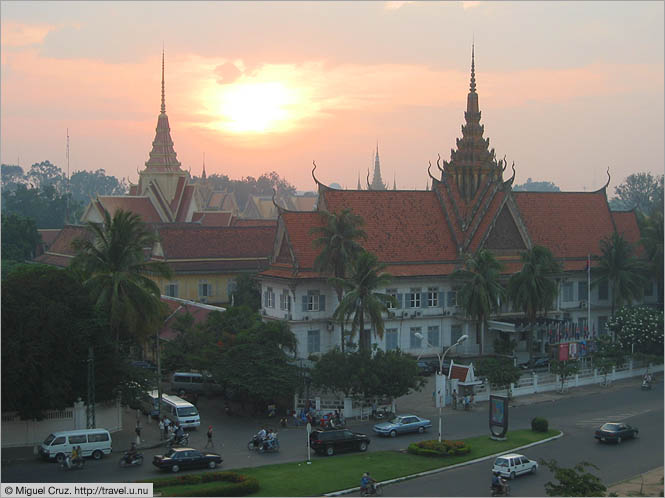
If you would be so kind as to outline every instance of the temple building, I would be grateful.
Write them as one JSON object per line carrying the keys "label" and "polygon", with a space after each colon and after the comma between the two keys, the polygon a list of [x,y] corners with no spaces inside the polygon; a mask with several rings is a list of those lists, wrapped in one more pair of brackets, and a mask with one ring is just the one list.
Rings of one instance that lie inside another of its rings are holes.
{"label": "temple building", "polygon": [[[606,322],[610,315],[611,289],[602,283],[587,293],[587,257],[596,266],[602,239],[617,231],[633,244],[638,243],[640,236],[635,212],[610,212],[606,191],[609,181],[594,192],[516,192],[511,189],[516,174],[513,163],[510,178],[504,178],[508,161],[498,160],[484,135],[475,76],[475,54],[472,49],[471,75],[461,136],[447,161],[437,160],[436,175],[428,168],[431,184],[430,190],[388,190],[371,187],[382,185],[377,148],[374,179],[368,190],[338,190],[323,184],[316,177],[316,166],[311,173],[318,187],[319,200],[316,212],[280,211],[270,267],[259,275],[262,293],[262,313],[267,320],[287,320],[298,339],[297,357],[303,358],[324,353],[341,344],[340,322],[331,319],[339,301],[326,275],[314,270],[314,261],[320,250],[314,248],[313,228],[322,226],[322,216],[318,211],[339,212],[347,207],[363,218],[367,238],[359,242],[377,256],[393,279],[389,287],[378,291],[394,296],[398,302],[385,316],[385,332],[382,338],[372,334],[372,342],[384,350],[400,349],[414,355],[433,354],[454,343],[465,333],[470,338],[455,350],[461,357],[493,353],[495,339],[502,333],[517,341],[517,355],[526,357],[527,329],[523,313],[506,303],[489,319],[488,330],[478,332],[475,321],[467,316],[457,300],[458,285],[451,278],[452,273],[463,266],[465,255],[489,249],[503,265],[502,279],[521,270],[520,253],[537,245],[549,248],[563,269],[557,279],[559,292],[553,307],[543,318],[534,343],[540,354],[545,354],[547,344],[559,340],[564,330],[576,337],[589,338],[606,331]],[[648,303],[657,300],[654,281],[646,291],[644,301]]]}

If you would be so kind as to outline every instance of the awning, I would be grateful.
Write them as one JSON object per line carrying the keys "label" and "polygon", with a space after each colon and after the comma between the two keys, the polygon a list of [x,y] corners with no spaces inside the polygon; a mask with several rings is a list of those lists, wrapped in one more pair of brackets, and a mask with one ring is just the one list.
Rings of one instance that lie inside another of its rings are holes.
{"label": "awning", "polygon": [[503,332],[519,332],[516,329],[515,324],[512,323],[488,320],[488,329],[497,330]]}

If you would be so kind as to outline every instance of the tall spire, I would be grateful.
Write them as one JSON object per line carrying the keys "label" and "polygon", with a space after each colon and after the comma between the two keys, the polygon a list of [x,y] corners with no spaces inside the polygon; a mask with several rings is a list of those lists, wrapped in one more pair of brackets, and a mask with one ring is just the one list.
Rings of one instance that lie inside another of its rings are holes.
{"label": "tall spire", "polygon": [[203,163],[202,174],[201,178],[204,180],[208,177],[206,176],[205,163],[205,151],[203,154]]}
{"label": "tall spire", "polygon": [[475,44],[472,44],[472,60],[471,69],[470,88],[470,92],[471,92],[475,93],[476,89],[475,74]]}
{"label": "tall spire", "polygon": [[161,89],[161,114],[165,114],[166,110],[165,103],[165,83],[164,72],[165,66],[164,49],[163,47],[162,60],[162,68]]}
{"label": "tall spire", "polygon": [[371,185],[371,190],[386,190],[386,187],[383,182],[381,178],[380,165],[379,153],[378,144],[378,139],[377,141],[376,150],[374,164],[374,173]]}
{"label": "tall spire", "polygon": [[362,188],[360,180],[360,175],[358,172],[358,177],[357,190],[362,190]]}
{"label": "tall spire", "polygon": [[394,191],[397,190],[396,187],[396,176],[394,171],[394,178],[393,189]]}

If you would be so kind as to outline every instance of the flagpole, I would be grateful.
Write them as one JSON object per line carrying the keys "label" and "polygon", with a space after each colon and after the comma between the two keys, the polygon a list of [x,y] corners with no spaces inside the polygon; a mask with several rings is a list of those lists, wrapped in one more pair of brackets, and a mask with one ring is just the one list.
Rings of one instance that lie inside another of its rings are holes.
{"label": "flagpole", "polygon": [[587,330],[591,331],[591,323],[590,319],[591,311],[591,291],[590,268],[590,252],[587,259],[587,281],[588,285],[587,300]]}

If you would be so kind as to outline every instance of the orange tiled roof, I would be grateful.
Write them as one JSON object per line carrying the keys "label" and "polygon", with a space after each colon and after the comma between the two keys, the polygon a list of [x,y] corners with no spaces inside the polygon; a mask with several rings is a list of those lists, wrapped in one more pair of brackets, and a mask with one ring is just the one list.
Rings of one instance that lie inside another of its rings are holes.
{"label": "orange tiled roof", "polygon": [[190,184],[185,186],[183,191],[182,200],[180,204],[176,218],[176,222],[185,222],[186,218],[193,196],[194,196],[195,186],[194,184]]}
{"label": "orange tiled roof", "polygon": [[450,374],[449,379],[456,379],[462,382],[466,381],[469,370],[469,366],[459,365],[453,364]]}
{"label": "orange tiled roof", "polygon": [[158,223],[162,221],[157,211],[148,197],[116,196],[98,196],[99,202],[103,208],[107,210],[112,217],[117,210],[122,209],[126,211],[130,211],[140,216],[143,221],[147,223]]}
{"label": "orange tiled roof", "polygon": [[74,225],[67,225],[60,230],[55,238],[46,252],[35,259],[36,262],[61,267],[68,267],[76,253],[71,243],[78,238],[91,240],[93,236],[84,226]]}
{"label": "orange tiled roof", "polygon": [[630,211],[611,211],[611,215],[614,220],[617,232],[624,237],[625,240],[634,245],[635,253],[639,256],[645,256],[644,248],[640,242],[641,238],[641,235],[634,209]]}
{"label": "orange tiled roof", "polygon": [[161,339],[169,341],[175,339],[181,332],[171,327],[176,324],[175,319],[177,315],[183,315],[187,313],[191,314],[194,320],[194,324],[197,324],[206,321],[209,314],[212,310],[193,305],[182,304],[178,302],[162,298],[162,301],[169,307],[169,317],[164,325],[160,330],[159,335]]}
{"label": "orange tiled roof", "polygon": [[229,211],[212,211],[210,212],[195,212],[192,219],[192,222],[197,221],[203,226],[230,226],[234,215]]}
{"label": "orange tiled roof", "polygon": [[457,250],[435,193],[431,191],[355,191],[329,190],[321,193],[328,211],[337,212],[347,207],[363,218],[367,239],[361,242],[366,249],[376,254],[379,260],[386,263],[415,262],[430,262],[453,261],[457,256]]}
{"label": "orange tiled roof", "polygon": [[221,258],[237,258],[241,259],[268,258],[272,253],[274,237],[277,230],[273,227],[209,227],[194,225],[179,225],[161,224],[157,229],[165,259],[171,261],[181,259]]}
{"label": "orange tiled roof", "polygon": [[534,244],[548,247],[556,258],[565,258],[584,257],[588,254],[596,255],[600,254],[600,240],[610,235],[615,230],[604,190],[602,190],[595,192],[512,192],[528,231]]}
{"label": "orange tiled roof", "polygon": [[52,244],[57,237],[61,230],[62,229],[39,229],[37,230],[41,237],[44,244],[48,248]]}

